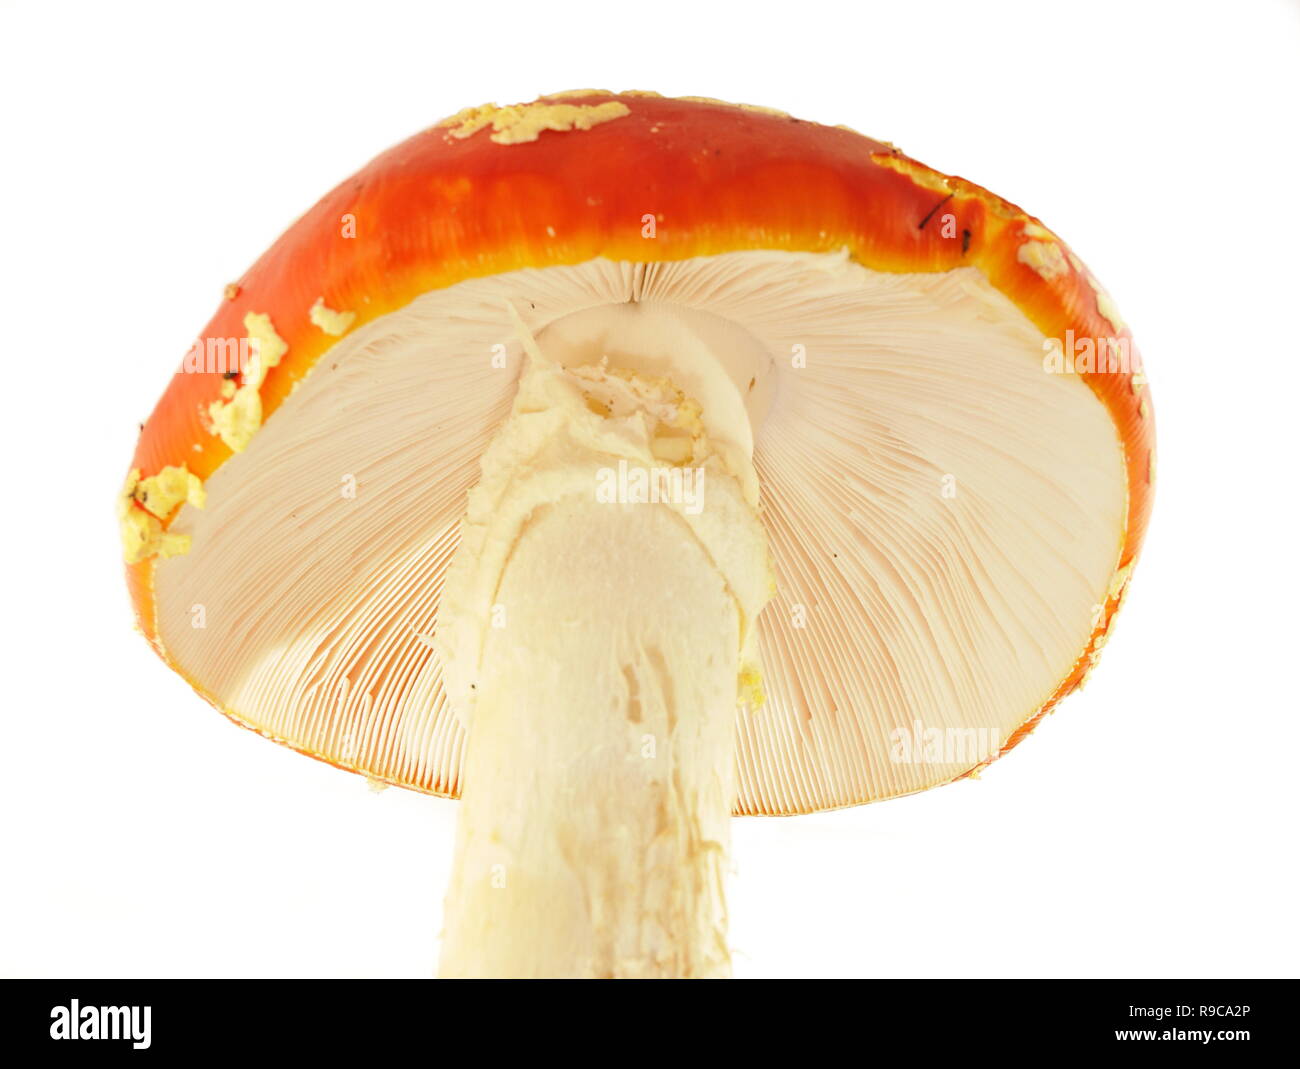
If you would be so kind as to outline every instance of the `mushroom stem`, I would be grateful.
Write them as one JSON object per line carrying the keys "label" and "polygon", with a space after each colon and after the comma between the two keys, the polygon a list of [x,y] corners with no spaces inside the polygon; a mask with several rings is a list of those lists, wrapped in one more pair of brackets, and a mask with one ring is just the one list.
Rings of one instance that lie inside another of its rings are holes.
{"label": "mushroom stem", "polygon": [[549,509],[519,540],[499,588],[508,623],[487,636],[465,764],[455,863],[446,903],[442,977],[716,977],[730,974],[724,884],[734,786],[734,740],[740,621],[736,604],[707,554],[672,511],[656,506],[613,506],[572,498]]}
{"label": "mushroom stem", "polygon": [[445,906],[441,975],[448,977],[717,977],[730,973],[724,886],[735,785],[735,733],[738,692],[755,697],[754,621],[773,588],[765,537],[751,491],[757,479],[747,457],[742,481],[711,447],[696,405],[669,383],[593,366],[566,370],[537,356],[524,373],[511,415],[489,445],[440,601],[438,631],[448,695],[467,723],[456,856]]}

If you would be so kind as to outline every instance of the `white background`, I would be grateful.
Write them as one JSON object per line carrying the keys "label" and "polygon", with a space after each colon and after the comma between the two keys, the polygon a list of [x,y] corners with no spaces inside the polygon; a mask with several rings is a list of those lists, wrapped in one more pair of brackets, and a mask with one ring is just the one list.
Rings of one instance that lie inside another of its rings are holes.
{"label": "white background", "polygon": [[162,666],[131,628],[112,506],[142,420],[229,282],[316,198],[379,151],[464,106],[577,87],[640,88],[765,104],[888,139],[940,170],[965,175],[1016,201],[1067,238],[1117,298],[1145,353],[1159,425],[1159,489],[1149,539],[1122,618],[1092,683],[984,777],[904,800],[812,817],[736,821],[732,932],[739,976],[1219,976],[1297,974],[1296,635],[1297,362],[1300,10],[1294,2],[863,3],[707,4],[243,4],[3,4],[0,16],[0,302],[4,335],[4,683],[0,717],[0,975],[431,975],[456,804],[392,789],[385,792],[232,727]]}

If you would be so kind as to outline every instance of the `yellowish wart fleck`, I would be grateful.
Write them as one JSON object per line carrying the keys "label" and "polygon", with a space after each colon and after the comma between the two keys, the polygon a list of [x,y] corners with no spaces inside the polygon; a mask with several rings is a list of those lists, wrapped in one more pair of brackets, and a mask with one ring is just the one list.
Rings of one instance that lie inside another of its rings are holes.
{"label": "yellowish wart fleck", "polygon": [[1039,276],[1048,281],[1066,274],[1068,269],[1065,257],[1060,247],[1054,243],[1036,240],[1030,240],[1020,246],[1017,253],[1018,261],[1031,267]]}
{"label": "yellowish wart fleck", "polygon": [[214,432],[235,452],[242,452],[261,425],[262,411],[260,396],[256,387],[249,385],[237,389],[232,399],[227,402],[215,401],[209,407],[209,414],[212,420]]}
{"label": "yellowish wart fleck", "polygon": [[289,348],[276,331],[268,314],[249,312],[244,316],[244,326],[254,351],[242,377],[241,385],[231,393],[227,382],[222,385],[222,399],[213,402],[207,407],[214,431],[233,452],[242,452],[261,425],[263,413],[259,390],[270,369],[278,365]]}
{"label": "yellowish wart fleck", "polygon": [[1109,295],[1093,278],[1089,277],[1089,282],[1095,293],[1098,312],[1109,324],[1116,333],[1122,333],[1125,329],[1125,324],[1113,300]]}
{"label": "yellowish wart fleck", "polygon": [[165,467],[156,475],[141,479],[140,469],[131,469],[117,503],[117,512],[125,562],[131,564],[156,556],[167,558],[189,552],[191,536],[168,533],[162,525],[181,504],[188,503],[199,509],[204,506],[206,496],[200,480],[182,465]]}
{"label": "yellowish wart fleck", "polygon": [[311,322],[326,334],[337,337],[345,334],[355,320],[355,312],[332,310],[324,304],[323,298],[318,298],[309,311],[309,317]]}
{"label": "yellowish wart fleck", "polygon": [[492,142],[505,145],[533,142],[545,131],[588,130],[595,126],[630,114],[630,108],[618,101],[610,101],[597,105],[555,104],[540,100],[534,103],[503,107],[492,104],[465,110],[438,125],[451,127],[447,134],[454,139],[464,139],[489,126],[493,129]]}
{"label": "yellowish wart fleck", "polygon": [[188,503],[197,508],[203,508],[206,500],[206,493],[198,476],[189,472],[185,465],[164,467],[158,474],[138,480],[134,487],[133,496],[138,503],[161,520],[166,520],[181,503]]}
{"label": "yellowish wart fleck", "polygon": [[248,312],[243,320],[248,339],[253,343],[254,353],[242,380],[242,386],[252,385],[260,387],[265,379],[267,372],[278,364],[289,348],[276,331],[268,314]]}
{"label": "yellowish wart fleck", "polygon": [[1108,588],[1107,601],[1112,600],[1120,597],[1130,578],[1133,568],[1133,562],[1114,572]]}
{"label": "yellowish wart fleck", "polygon": [[880,153],[873,153],[871,158],[876,164],[904,175],[922,188],[941,193],[951,194],[956,191],[948,177],[905,156]]}

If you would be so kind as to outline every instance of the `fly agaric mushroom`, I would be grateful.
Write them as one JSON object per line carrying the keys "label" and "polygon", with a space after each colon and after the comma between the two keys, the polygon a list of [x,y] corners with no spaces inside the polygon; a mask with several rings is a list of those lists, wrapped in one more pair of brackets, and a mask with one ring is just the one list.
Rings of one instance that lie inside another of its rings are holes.
{"label": "fly agaric mushroom", "polygon": [[1151,506],[1154,456],[1151,405],[1128,332],[1100,284],[1056,236],[1010,203],[851,131],[715,101],[582,90],[515,107],[468,109],[391,150],[318,202],[233,286],[143,430],[119,510],[139,625],[162,658],[230,719],[300,751],[379,781],[462,800],[440,971],[447,976],[710,976],[729,972],[723,888],[731,814],[797,814],[900,796],[965,777],[1019,742],[1094,665],[1126,589]]}

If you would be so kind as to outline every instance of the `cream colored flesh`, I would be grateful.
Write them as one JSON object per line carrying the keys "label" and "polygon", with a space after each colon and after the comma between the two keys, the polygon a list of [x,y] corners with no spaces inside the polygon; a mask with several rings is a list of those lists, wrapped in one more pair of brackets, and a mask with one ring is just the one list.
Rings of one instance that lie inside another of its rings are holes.
{"label": "cream colored flesh", "polygon": [[[984,758],[1042,705],[1081,655],[1122,545],[1126,500],[1121,448],[1107,412],[1080,378],[1043,372],[1043,336],[972,268],[940,275],[884,275],[828,255],[751,252],[661,264],[592,263],[502,275],[431,293],[343,338],[247,446],[207,481],[207,509],[184,507],[172,530],[193,536],[190,555],[159,561],[156,580],[161,639],[181,668],[234,715],[291,744],[385,780],[454,795],[468,788],[463,731],[444,695],[441,662],[432,648],[440,592],[479,459],[510,408],[518,377],[520,346],[505,304],[510,301],[549,357],[607,329],[601,306],[640,306],[688,326],[701,393],[724,397],[723,379],[733,383],[748,414],[765,527],[776,570],[776,594],[758,622],[766,704],[735,714],[737,812],[798,812],[889,797],[945,782]],[[633,333],[631,324],[599,342],[653,363],[668,328]],[[745,432],[733,423],[718,445],[745,452]],[[616,597],[626,581],[611,575],[604,586]]]}

